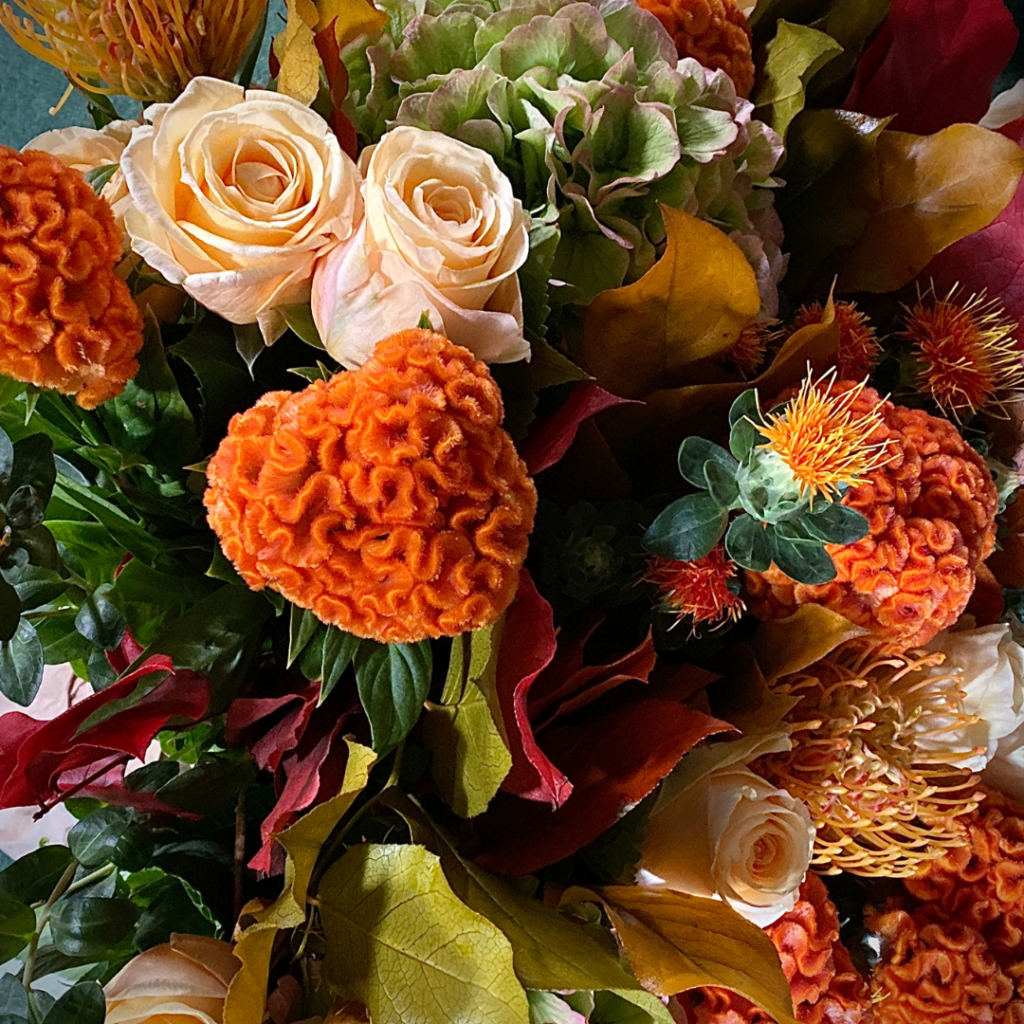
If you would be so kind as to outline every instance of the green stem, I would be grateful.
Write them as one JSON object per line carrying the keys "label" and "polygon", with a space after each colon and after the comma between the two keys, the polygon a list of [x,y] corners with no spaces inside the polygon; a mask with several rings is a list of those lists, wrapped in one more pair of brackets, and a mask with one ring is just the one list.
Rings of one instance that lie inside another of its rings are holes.
{"label": "green stem", "polygon": [[23,972],[23,987],[27,994],[31,997],[31,987],[40,937],[49,920],[52,909],[57,900],[65,893],[71,883],[79,863],[73,858],[57,883],[41,911],[31,938]]}
{"label": "green stem", "polygon": [[64,895],[70,895],[111,875],[117,870],[116,865],[112,864],[108,864],[103,867],[85,876],[67,887]]}

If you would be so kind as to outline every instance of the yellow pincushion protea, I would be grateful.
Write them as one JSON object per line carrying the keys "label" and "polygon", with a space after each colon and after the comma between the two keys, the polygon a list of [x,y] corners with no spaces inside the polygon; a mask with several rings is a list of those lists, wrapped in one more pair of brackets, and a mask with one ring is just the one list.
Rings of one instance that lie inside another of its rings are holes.
{"label": "yellow pincushion protea", "polygon": [[976,777],[955,765],[975,752],[934,751],[935,740],[954,734],[978,720],[963,711],[962,680],[958,674],[940,675],[929,670],[942,664],[943,656],[916,649],[894,656],[868,637],[847,641],[808,669],[783,677],[771,686],[776,693],[799,699],[786,718],[791,727],[792,750],[764,756],[752,766],[761,775],[807,803],[817,830],[813,863],[830,874],[840,871],[887,877],[909,877],[953,847],[963,846],[967,837],[960,820],[977,806]]}
{"label": "yellow pincushion protea", "polygon": [[232,79],[262,19],[268,0],[13,0],[18,12],[7,3],[0,5],[0,24],[19,45],[33,55],[61,70],[74,85],[100,94],[122,94],[143,102],[174,100],[192,78],[203,75]]}

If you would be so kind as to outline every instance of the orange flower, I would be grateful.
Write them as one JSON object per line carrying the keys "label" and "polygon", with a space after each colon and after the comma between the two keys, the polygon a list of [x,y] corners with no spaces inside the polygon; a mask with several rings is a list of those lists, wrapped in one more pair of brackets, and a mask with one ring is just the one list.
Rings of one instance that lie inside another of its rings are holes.
{"label": "orange flower", "polygon": [[723,546],[719,544],[708,555],[693,561],[683,562],[662,558],[651,558],[644,580],[657,586],[662,593],[664,610],[676,613],[678,622],[690,616],[694,628],[703,623],[722,624],[726,621],[739,619],[745,608],[743,601],[728,588],[728,581],[736,575],[737,567],[725,554]]}
{"label": "orange flower", "polygon": [[415,328],[382,341],[361,369],[339,374],[296,393],[269,392],[249,411],[236,415],[208,467],[207,516],[228,558],[254,590],[268,585],[299,606],[346,631],[383,642],[406,642],[478,629],[495,621],[513,599],[536,508],[536,492],[510,438],[500,427],[503,412],[500,394],[486,367],[467,350],[430,331]]}
{"label": "orange flower", "polygon": [[755,70],[752,55],[751,34],[745,16],[733,0],[639,0],[640,6],[654,14],[661,22],[675,43],[680,58],[692,57],[707,68],[724,71],[732,78],[739,96],[748,97],[754,84]]}
{"label": "orange flower", "polygon": [[[773,566],[764,574],[746,573],[752,612],[762,619],[785,618],[803,603],[819,603],[876,632],[897,647],[923,645],[960,616],[974,589],[977,570],[994,549],[997,491],[983,460],[962,438],[952,423],[884,400],[872,389],[864,388],[849,408],[849,414],[876,414],[883,423],[871,441],[888,445],[889,460],[852,485],[842,503],[862,512],[869,520],[869,535],[852,545],[827,547],[838,572],[833,582],[815,586],[796,583]],[[832,385],[833,392],[845,392],[861,386],[848,381]]]}
{"label": "orange flower", "polygon": [[[863,312],[859,311],[854,302],[842,301],[834,303],[834,316],[840,332],[836,363],[839,379],[863,380],[874,369],[882,350],[874,329]],[[819,302],[800,307],[793,324],[793,332],[806,326],[821,323],[824,317],[824,310]]]}
{"label": "orange flower", "polygon": [[750,768],[806,803],[817,831],[813,862],[833,873],[839,870],[886,877],[908,877],[952,847],[963,845],[968,837],[958,819],[973,810],[974,777],[954,765],[974,751],[934,753],[918,744],[932,733],[945,734],[977,720],[963,712],[960,676],[930,676],[929,672],[944,656],[921,650],[890,656],[876,642],[863,638],[846,642],[807,669],[778,679],[770,688],[779,695],[798,699],[785,718],[791,729],[792,749],[762,756]]}
{"label": "orange flower", "polygon": [[[849,954],[840,941],[838,913],[818,875],[809,872],[801,888],[801,898],[793,909],[765,930],[778,950],[783,970],[790,984],[795,1017],[803,1024],[859,1024],[870,1019],[866,982],[853,967]],[[770,1024],[772,1019],[743,998],[725,989],[705,988],[686,994],[693,1024]]]}
{"label": "orange flower", "polygon": [[122,254],[121,236],[108,203],[96,195],[81,173],[65,166],[54,156],[38,151],[19,152],[0,146],[0,374],[77,397],[78,405],[89,409],[119,394],[139,369],[135,357],[142,345],[141,316],[124,281],[113,272]]}
{"label": "orange flower", "polygon": [[866,923],[881,936],[883,955],[873,974],[874,1024],[969,1024],[973,1022],[1002,1023],[1021,1020],[1010,1007],[1014,1001],[1015,983],[1000,967],[977,931],[962,922],[923,923],[903,910],[890,910],[884,913],[869,916]]}
{"label": "orange flower", "polygon": [[982,408],[999,407],[1007,400],[1020,399],[1024,386],[1024,364],[1014,336],[1016,324],[1008,318],[998,302],[986,302],[984,295],[971,297],[965,304],[953,301],[954,293],[950,293],[944,300],[927,295],[920,299],[910,314],[903,336],[914,344],[914,353],[922,366],[917,385],[920,391],[930,396],[942,410],[958,420],[969,417]]}
{"label": "orange flower", "polygon": [[754,378],[763,364],[769,348],[784,335],[775,319],[769,321],[752,323],[742,329],[734,347],[724,359],[728,367],[735,370],[744,380]]}

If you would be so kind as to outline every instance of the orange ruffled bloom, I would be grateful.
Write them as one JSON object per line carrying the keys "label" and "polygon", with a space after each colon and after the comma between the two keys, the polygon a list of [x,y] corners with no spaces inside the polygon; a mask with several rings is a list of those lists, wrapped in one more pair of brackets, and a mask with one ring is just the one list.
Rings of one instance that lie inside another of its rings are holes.
{"label": "orange ruffled bloom", "polygon": [[[857,1024],[870,1020],[867,984],[853,966],[848,952],[840,941],[838,914],[821,879],[810,872],[801,887],[800,898],[795,907],[765,930],[778,950],[783,970],[790,984],[795,1017],[802,1024]],[[692,1024],[771,1024],[772,1019],[743,997],[722,988],[702,988],[681,998]]]}
{"label": "orange ruffled bloom", "polygon": [[[836,358],[838,379],[862,380],[871,373],[878,361],[882,350],[874,329],[863,312],[858,310],[854,302],[842,301],[834,303],[834,318],[839,327],[839,342]],[[793,332],[809,325],[821,323],[826,313],[820,303],[814,303],[800,308],[793,323]]]}
{"label": "orange ruffled bloom", "polygon": [[707,68],[725,71],[734,82],[737,93],[744,98],[749,96],[754,84],[755,70],[752,54],[752,40],[746,17],[733,0],[639,0],[640,6],[652,13],[659,19],[675,43],[679,58],[692,57]]}
{"label": "orange ruffled bloom", "polygon": [[[855,544],[826,546],[838,571],[834,581],[820,585],[797,584],[774,566],[764,574],[746,573],[751,611],[761,619],[784,618],[806,603],[821,604],[880,635],[898,650],[925,644],[960,616],[974,589],[977,569],[993,551],[998,500],[995,485],[981,457],[965,442],[951,422],[883,400],[873,389],[864,388],[850,408],[850,414],[877,413],[882,422],[869,441],[888,446],[888,460],[851,486],[842,503],[863,512],[869,523],[869,534]],[[833,394],[852,390],[862,385],[847,381],[832,385]]]}
{"label": "orange ruffled bloom", "polygon": [[135,357],[142,346],[142,318],[127,286],[114,270],[122,255],[122,240],[109,204],[95,194],[81,173],[62,164],[55,156],[37,151],[21,153],[0,146],[0,374],[76,397],[79,406],[90,409],[119,394],[139,370]]}
{"label": "orange ruffled bloom", "polygon": [[945,923],[921,922],[903,910],[891,910],[867,918],[868,927],[880,934],[883,956],[872,975],[872,994],[874,1001],[874,1024],[1018,1024],[1024,1017],[1020,1001],[1015,999],[1015,983],[1000,967],[981,935],[967,924],[957,921]]}
{"label": "orange ruffled bloom", "polygon": [[226,555],[254,590],[269,585],[295,604],[350,633],[384,642],[408,642],[481,628],[494,622],[513,599],[536,509],[536,491],[507,433],[500,428],[503,410],[499,389],[485,366],[467,350],[430,331],[415,328],[381,341],[364,367],[312,384],[301,392],[268,392],[253,408],[232,418],[228,433],[208,466],[207,515]]}

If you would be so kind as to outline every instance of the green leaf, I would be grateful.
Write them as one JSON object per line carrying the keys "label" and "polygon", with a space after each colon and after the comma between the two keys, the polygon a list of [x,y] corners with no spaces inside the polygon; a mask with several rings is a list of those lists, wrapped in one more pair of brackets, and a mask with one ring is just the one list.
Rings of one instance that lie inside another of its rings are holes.
{"label": "green leaf", "polygon": [[830,582],[836,575],[836,569],[829,554],[818,540],[809,539],[802,535],[790,523],[778,523],[771,530],[773,560],[778,568],[793,580],[810,585],[818,585]]}
{"label": "green leaf", "polygon": [[14,446],[8,434],[2,429],[0,429],[0,488],[5,488],[10,484],[14,462]]}
{"label": "green leaf", "polygon": [[492,923],[460,902],[448,885],[437,857],[419,846],[365,844],[352,848],[327,871],[319,887],[320,912],[327,948],[323,975],[336,993],[366,1005],[374,1024],[403,1024],[414,1019],[423,1024],[524,1024],[529,1016],[526,996],[513,971],[511,949],[506,938]]}
{"label": "green leaf", "polygon": [[511,755],[494,713],[495,677],[503,624],[500,620],[490,627],[457,636],[453,639],[450,665],[440,704],[428,704],[423,730],[424,743],[432,752],[431,773],[443,797],[457,814],[464,818],[472,818],[484,812],[512,767]]}
{"label": "green leaf", "polygon": [[113,590],[113,584],[104,584],[93,591],[82,604],[75,619],[75,625],[78,632],[105,650],[113,650],[120,644],[125,632],[125,621],[120,612],[107,595]]}
{"label": "green leaf", "polygon": [[106,1004],[102,987],[95,981],[83,981],[75,985],[64,993],[49,1010],[43,1020],[43,1024],[103,1024],[106,1014]]}
{"label": "green leaf", "polygon": [[5,895],[0,897],[0,962],[5,962],[18,955],[28,943],[35,929],[35,914],[30,908],[20,901]]}
{"label": "green leaf", "polygon": [[34,488],[44,508],[51,497],[56,478],[56,468],[52,441],[46,434],[38,433],[23,438],[15,443],[11,479],[15,487],[28,485]]}
{"label": "green leaf", "polygon": [[843,51],[843,47],[830,36],[813,28],[779,20],[776,35],[766,46],[766,57],[759,76],[759,87],[754,98],[755,105],[763,119],[769,122],[776,132],[784,138],[791,122],[805,105],[805,89],[808,83],[823,66]]}
{"label": "green leaf", "polygon": [[119,164],[113,163],[98,166],[90,170],[85,173],[85,178],[87,182],[93,189],[96,194],[100,195],[107,184],[112,178],[119,168]]}
{"label": "green leaf", "polygon": [[680,561],[691,561],[705,556],[713,549],[725,530],[728,518],[727,510],[723,508],[708,493],[687,496],[673,503],[660,514],[645,534],[643,541],[644,547],[655,555]]}
{"label": "green leaf", "polygon": [[27,854],[0,871],[0,896],[13,897],[30,904],[47,899],[72,859],[70,851],[65,845],[49,844]]}
{"label": "green leaf", "polygon": [[733,428],[744,419],[748,419],[755,423],[761,423],[761,418],[757,390],[752,388],[741,393],[733,402],[729,410],[728,417],[729,427]]}
{"label": "green leaf", "polygon": [[771,540],[762,523],[751,516],[744,513],[731,522],[725,538],[726,555],[740,566],[754,572],[764,572],[770,567],[772,559],[772,549]]}
{"label": "green leaf", "polygon": [[0,1021],[5,1017],[22,1018],[29,1018],[29,1007],[27,994],[19,979],[14,974],[2,974],[0,978]]}
{"label": "green leaf", "polygon": [[323,351],[324,346],[313,318],[311,307],[309,304],[279,306],[278,311],[283,315],[288,328],[304,342]]}
{"label": "green leaf", "polygon": [[4,578],[0,576],[0,642],[6,643],[12,639],[17,631],[21,616],[22,604],[18,592],[13,585]]}
{"label": "green leaf", "polygon": [[290,613],[289,628],[289,645],[287,667],[291,666],[307,646],[314,633],[321,624],[319,620],[311,610],[292,605]]}
{"label": "green leaf", "polygon": [[5,570],[4,576],[15,588],[24,610],[30,611],[55,600],[68,590],[70,584],[53,570],[31,565]]}
{"label": "green leaf", "polygon": [[860,512],[836,502],[823,503],[820,507],[801,519],[801,527],[810,537],[832,544],[853,544],[867,535],[870,527],[867,518]]}
{"label": "green leaf", "polygon": [[246,89],[250,87],[263,45],[269,18],[269,3],[264,9],[259,27],[247,47],[237,77],[238,84]]}
{"label": "green leaf", "polygon": [[140,914],[133,940],[135,948],[141,951],[162,943],[168,942],[173,931],[194,935],[217,936],[218,926],[206,916],[192,898],[189,891],[196,892],[180,880],[169,876],[165,885]]}
{"label": "green leaf", "polygon": [[639,984],[620,964],[611,947],[605,948],[580,924],[513,887],[510,883],[487,872],[470,859],[463,857],[451,836],[432,822],[418,803],[400,791],[391,790],[383,801],[402,816],[410,827],[412,838],[438,856],[449,883],[460,900],[499,928],[512,944],[514,969],[521,983],[529,989],[577,989],[640,990]]}
{"label": "green leaf", "polygon": [[256,360],[266,347],[260,328],[256,324],[236,325],[233,328],[237,352],[244,362],[251,376],[253,376],[253,367]]}
{"label": "green leaf", "polygon": [[345,670],[352,662],[363,641],[351,634],[345,632],[334,626],[328,626],[323,645],[321,668],[321,688],[318,700],[318,706],[325,701]]}
{"label": "green leaf", "polygon": [[323,673],[323,655],[327,634],[327,626],[322,625],[315,630],[311,639],[303,651],[299,663],[300,670],[306,679],[312,681],[321,681]]}
{"label": "green leaf", "polygon": [[7,516],[9,524],[16,530],[25,530],[41,525],[44,519],[44,504],[41,497],[31,485],[20,485],[13,493],[8,503]]}
{"label": "green leaf", "polygon": [[128,899],[84,896],[65,896],[54,905],[50,921],[52,940],[58,950],[68,956],[105,956],[128,935],[137,919],[137,909]]}
{"label": "green leaf", "polygon": [[722,508],[729,508],[736,502],[739,496],[739,488],[735,474],[736,464],[731,468],[725,468],[721,463],[709,460],[704,466],[704,473],[709,494]]}
{"label": "green leaf", "polygon": [[7,698],[24,707],[32,704],[42,682],[44,663],[43,648],[35,628],[27,619],[22,618],[12,639],[0,645],[0,690]]}
{"label": "green leaf", "polygon": [[711,461],[718,463],[724,468],[735,472],[738,463],[724,448],[698,436],[692,436],[685,439],[681,444],[678,455],[678,464],[681,475],[690,483],[702,489],[707,487],[704,468],[706,462]]}
{"label": "green leaf", "polygon": [[379,758],[399,743],[415,725],[429,690],[432,666],[430,642],[425,640],[414,644],[381,644],[367,640],[360,644],[354,660],[358,690],[363,708],[370,722],[373,748]]}
{"label": "green leaf", "polygon": [[112,861],[117,862],[119,855],[119,850],[123,845],[133,818],[132,811],[116,807],[103,807],[77,822],[68,833],[68,842],[72,855],[85,867],[94,867]]}

